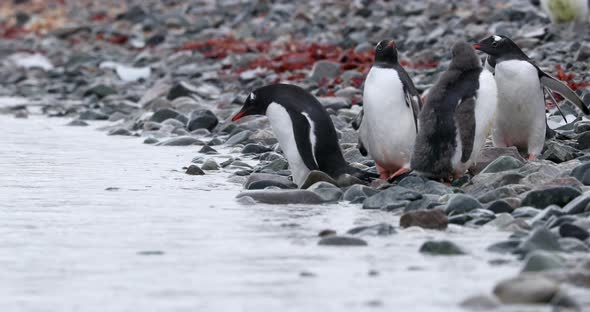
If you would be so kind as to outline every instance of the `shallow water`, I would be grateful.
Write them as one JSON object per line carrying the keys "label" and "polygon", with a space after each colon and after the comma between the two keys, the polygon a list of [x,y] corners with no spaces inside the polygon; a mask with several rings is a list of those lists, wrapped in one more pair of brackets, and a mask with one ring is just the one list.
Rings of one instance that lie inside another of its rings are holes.
{"label": "shallow water", "polygon": [[[64,126],[68,120],[36,117],[25,120],[0,115],[0,311],[387,311],[459,311],[458,303],[472,294],[490,293],[497,280],[517,274],[522,264],[514,261],[500,267],[489,264],[489,260],[503,257],[485,252],[488,245],[510,235],[490,228],[474,229],[452,227],[445,232],[410,229],[385,237],[366,237],[369,247],[326,247],[317,245],[319,231],[330,228],[342,233],[354,226],[388,222],[397,227],[400,218],[389,213],[362,210],[359,205],[343,204],[319,206],[241,206],[233,199],[242,186],[226,182],[231,172],[210,173],[204,176],[188,176],[181,170],[197,153],[199,147],[157,147],[145,145],[136,137],[110,137],[92,127],[73,128]],[[456,257],[430,257],[418,253],[419,246],[429,238],[449,238],[469,251],[469,255]]]}

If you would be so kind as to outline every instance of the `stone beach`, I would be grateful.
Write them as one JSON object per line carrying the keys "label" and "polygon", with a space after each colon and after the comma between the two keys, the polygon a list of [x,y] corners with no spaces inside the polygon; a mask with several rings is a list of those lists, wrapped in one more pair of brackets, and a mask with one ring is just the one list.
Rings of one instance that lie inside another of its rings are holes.
{"label": "stone beach", "polygon": [[[266,310],[397,310],[441,311],[478,310],[511,311],[590,311],[590,120],[569,103],[558,97],[566,122],[551,102],[547,101],[547,121],[552,131],[538,160],[526,161],[515,148],[496,148],[489,138],[476,164],[465,177],[447,184],[408,174],[391,182],[375,181],[368,185],[349,175],[334,179],[319,171],[311,171],[300,189],[293,183],[288,163],[264,116],[247,116],[237,122],[230,121],[252,89],[278,82],[297,84],[317,97],[331,115],[345,159],[357,168],[376,173],[375,163],[357,150],[358,135],[353,125],[362,107],[363,80],[371,65],[376,41],[394,39],[402,62],[420,92],[425,94],[449,64],[451,45],[460,39],[472,43],[491,34],[508,34],[541,68],[567,83],[590,106],[590,30],[573,40],[551,24],[544,11],[525,0],[437,1],[241,1],[237,0],[153,1],[10,1],[0,4],[0,128],[0,153],[7,179],[1,182],[3,231],[9,234],[11,225],[36,224],[34,212],[39,207],[19,180],[19,166],[27,168],[37,159],[15,160],[26,155],[42,155],[38,148],[47,145],[47,156],[71,147],[76,165],[84,163],[86,148],[94,150],[97,158],[102,158],[100,143],[105,145],[105,165],[118,166],[116,148],[138,154],[121,155],[122,184],[102,185],[99,193],[109,192],[105,213],[116,220],[117,212],[134,219],[143,212],[133,205],[131,189],[141,188],[140,194],[159,191],[137,201],[149,206],[155,223],[165,216],[157,208],[166,205],[168,195],[153,181],[181,181],[164,187],[177,197],[170,201],[170,219],[176,211],[191,220],[182,230],[202,226],[204,237],[221,229],[230,233],[228,248],[235,248],[240,263],[230,261],[232,269],[248,271],[248,260],[262,277],[266,258],[274,279],[240,280],[224,294],[224,283],[236,282],[234,278],[218,279],[196,268],[216,291],[203,291],[202,306],[183,296],[184,309],[226,310],[246,307]],[[313,305],[313,292],[298,290],[296,299],[284,294],[294,286],[277,276],[286,272],[279,260],[296,265],[296,282],[317,280],[318,306]],[[37,311],[48,298],[45,294],[35,305],[33,289],[8,291],[20,302],[0,301],[4,311]],[[223,256],[205,256],[196,263],[223,271],[220,258],[232,257],[231,249],[223,252],[199,240],[200,252]],[[7,260],[10,253],[31,257],[18,236],[13,246],[6,237],[0,240],[0,261]],[[464,273],[453,285],[459,289],[431,297],[430,280],[451,279]],[[174,232],[158,248],[166,249],[191,239]],[[165,257],[168,251],[133,249],[133,257]],[[43,189],[53,184],[32,182],[45,179],[26,170],[22,178]],[[208,211],[203,221],[195,216],[183,198]],[[132,303],[111,301],[105,311],[133,309]],[[50,209],[74,209],[81,198],[73,197]],[[75,277],[77,258],[68,256],[64,267]],[[347,298],[336,294],[354,294],[357,289],[362,298],[347,307]],[[241,252],[239,231],[244,231],[249,250]],[[4,272],[9,281],[25,283],[14,273]],[[278,299],[265,301],[262,292],[275,292]],[[94,219],[93,204],[79,203]],[[98,168],[91,167],[88,178],[103,175]],[[412,292],[396,284],[395,271]],[[181,262],[181,272],[190,272],[192,263]],[[115,209],[117,194],[126,199]],[[380,280],[373,293],[369,280]],[[91,236],[92,243],[100,244],[100,235]],[[251,286],[255,298],[245,299]],[[51,177],[51,170],[34,169]],[[164,302],[158,308],[175,309]],[[85,229],[72,221],[77,232]],[[40,196],[52,202],[51,193]],[[75,310],[75,305],[67,304],[66,311]],[[42,244],[38,251],[52,250]],[[238,211],[235,221],[229,211]]]}

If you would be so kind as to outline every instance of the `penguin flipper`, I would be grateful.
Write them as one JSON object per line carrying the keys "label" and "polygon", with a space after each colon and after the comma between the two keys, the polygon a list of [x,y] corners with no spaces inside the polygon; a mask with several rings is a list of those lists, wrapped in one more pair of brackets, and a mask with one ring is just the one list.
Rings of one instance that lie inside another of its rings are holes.
{"label": "penguin flipper", "polygon": [[542,72],[540,79],[541,84],[551,90],[560,93],[562,96],[570,101],[580,108],[586,115],[590,114],[590,110],[578,95],[565,84],[553,77],[543,72]]}
{"label": "penguin flipper", "polygon": [[352,126],[354,130],[359,130],[359,129],[361,125],[364,114],[364,110],[362,108],[361,110],[353,120],[352,122]]}
{"label": "penguin flipper", "polygon": [[[292,121],[293,128],[293,132],[298,151],[306,167],[310,170],[319,170],[313,149],[312,142],[312,137],[311,126],[310,122],[306,116],[302,113],[289,111],[289,114]],[[315,137],[315,134],[312,135]]]}
{"label": "penguin flipper", "polygon": [[465,163],[470,159],[473,149],[476,128],[475,121],[475,109],[476,101],[474,97],[467,98],[464,98],[460,101],[455,110],[455,121],[457,125],[462,148],[461,162]]}

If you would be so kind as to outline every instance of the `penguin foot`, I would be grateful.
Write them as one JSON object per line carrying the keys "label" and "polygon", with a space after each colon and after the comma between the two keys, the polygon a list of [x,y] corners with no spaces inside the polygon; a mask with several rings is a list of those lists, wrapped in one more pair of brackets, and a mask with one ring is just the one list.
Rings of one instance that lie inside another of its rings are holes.
{"label": "penguin foot", "polygon": [[390,176],[388,180],[391,181],[392,181],[396,178],[410,172],[411,170],[407,168],[401,168],[395,172]]}
{"label": "penguin foot", "polygon": [[537,156],[533,154],[529,154],[527,158],[527,160],[532,161],[537,160]]}

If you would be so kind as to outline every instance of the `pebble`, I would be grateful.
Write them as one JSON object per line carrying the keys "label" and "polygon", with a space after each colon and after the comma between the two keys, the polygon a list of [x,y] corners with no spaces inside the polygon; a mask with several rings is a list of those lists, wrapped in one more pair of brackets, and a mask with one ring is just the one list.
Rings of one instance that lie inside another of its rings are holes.
{"label": "pebble", "polygon": [[527,255],[524,261],[524,266],[521,272],[535,272],[542,271],[559,269],[563,267],[563,262],[564,260],[555,254],[550,252],[539,250],[537,250],[532,252]]}
{"label": "pebble", "polygon": [[203,175],[206,173],[202,170],[196,165],[191,165],[187,168],[186,173],[186,174],[193,175]]}
{"label": "pebble", "polygon": [[156,145],[163,146],[182,146],[197,145],[201,145],[205,144],[201,141],[193,137],[189,136],[179,136],[181,137],[176,137],[165,140],[156,144]]}
{"label": "pebble", "polygon": [[343,196],[343,200],[348,201],[352,203],[363,203],[366,198],[371,196],[379,192],[379,191],[373,188],[363,185],[357,184],[351,186],[344,192]]}
{"label": "pebble", "polygon": [[503,280],[498,283],[494,288],[493,292],[503,304],[527,304],[550,303],[559,291],[560,288],[558,283],[552,280],[537,274],[522,274],[516,277]]}
{"label": "pebble", "polygon": [[325,200],[315,193],[307,190],[254,190],[252,191],[245,191],[237,195],[236,198],[240,198],[246,196],[250,197],[256,201],[256,202],[268,204],[321,204]]}
{"label": "pebble", "polygon": [[368,245],[366,241],[362,239],[354,237],[342,236],[332,235],[334,236],[330,236],[324,237],[318,242],[318,245],[325,246],[366,246]]}
{"label": "pebble", "polygon": [[342,197],[343,193],[341,189],[333,184],[324,181],[320,181],[315,183],[306,189],[315,193],[321,197],[325,202],[334,202],[339,201]]}
{"label": "pebble", "polygon": [[184,124],[188,123],[188,118],[184,115],[177,111],[173,110],[169,108],[164,108],[157,111],[150,117],[149,121],[160,123],[161,123],[168,119],[175,119],[179,121]]}
{"label": "pebble", "polygon": [[359,226],[351,229],[347,231],[347,234],[353,235],[366,236],[386,236],[391,235],[396,233],[395,228],[391,225],[387,223],[380,223],[375,225],[367,226]]}
{"label": "pebble", "polygon": [[201,166],[201,169],[204,170],[219,170],[220,168],[220,167],[215,160],[211,159],[207,159]]}
{"label": "pebble", "polygon": [[210,155],[220,154],[218,152],[218,151],[211,147],[207,145],[203,145],[203,146],[199,151],[199,153]]}
{"label": "pebble", "polygon": [[464,194],[454,194],[450,199],[445,208],[446,215],[459,214],[465,213],[478,208],[483,208],[482,204],[476,199],[471,196]]}
{"label": "pebble", "polygon": [[420,247],[419,251],[426,254],[433,255],[463,255],[467,253],[460,247],[454,243],[450,241],[446,240],[442,240],[440,241],[427,241]]}
{"label": "pebble", "polygon": [[561,249],[556,236],[549,230],[545,228],[537,228],[532,231],[527,237],[525,237],[519,245],[516,251],[521,254],[527,254],[537,250],[554,251],[560,251]]}
{"label": "pebble", "polygon": [[530,206],[538,208],[544,208],[550,205],[557,205],[562,207],[566,205],[581,194],[579,190],[572,187],[566,186],[560,186],[558,187],[552,187],[538,190],[534,190],[527,193],[523,199],[522,204],[524,206]]}
{"label": "pebble", "polygon": [[77,119],[75,119],[66,124],[68,126],[88,126],[89,124],[85,121]]}
{"label": "pebble", "polygon": [[188,123],[187,128],[190,132],[198,129],[206,129],[210,131],[214,129],[218,124],[218,120],[214,113],[209,110],[197,110],[192,112],[190,116],[190,120]]}
{"label": "pebble", "polygon": [[562,237],[567,237],[579,239],[581,241],[585,241],[590,237],[590,233],[585,229],[573,224],[569,223],[563,223],[559,228],[559,235]]}
{"label": "pebble", "polygon": [[314,81],[319,82],[324,79],[328,79],[335,78],[339,73],[341,64],[335,62],[324,60],[320,60],[314,64],[310,74],[310,79]]}
{"label": "pebble", "polygon": [[308,174],[304,180],[304,181],[300,186],[301,189],[306,189],[315,184],[319,182],[326,182],[333,185],[337,185],[337,183],[332,177],[321,171],[313,170],[308,173]]}
{"label": "pebble", "polygon": [[253,132],[249,130],[245,130],[237,133],[230,137],[225,143],[226,145],[230,146],[234,146],[243,142],[247,141],[252,133]]}
{"label": "pebble", "polygon": [[524,164],[524,162],[511,156],[501,156],[492,162],[481,171],[481,173],[495,173],[515,169],[521,168]]}
{"label": "pebble", "polygon": [[363,205],[363,209],[379,209],[389,211],[403,208],[411,201],[423,198],[422,197],[422,194],[403,187],[395,186],[384,190],[374,195],[369,197],[364,201]]}
{"label": "pebble", "polygon": [[576,167],[572,170],[571,175],[577,179],[585,185],[590,185],[590,162],[586,162],[586,163],[580,165]]}
{"label": "pebble", "polygon": [[416,226],[427,229],[445,230],[447,227],[449,222],[446,214],[440,209],[434,209],[430,210],[409,212],[402,215],[400,219],[400,227],[405,228],[412,226]]}

